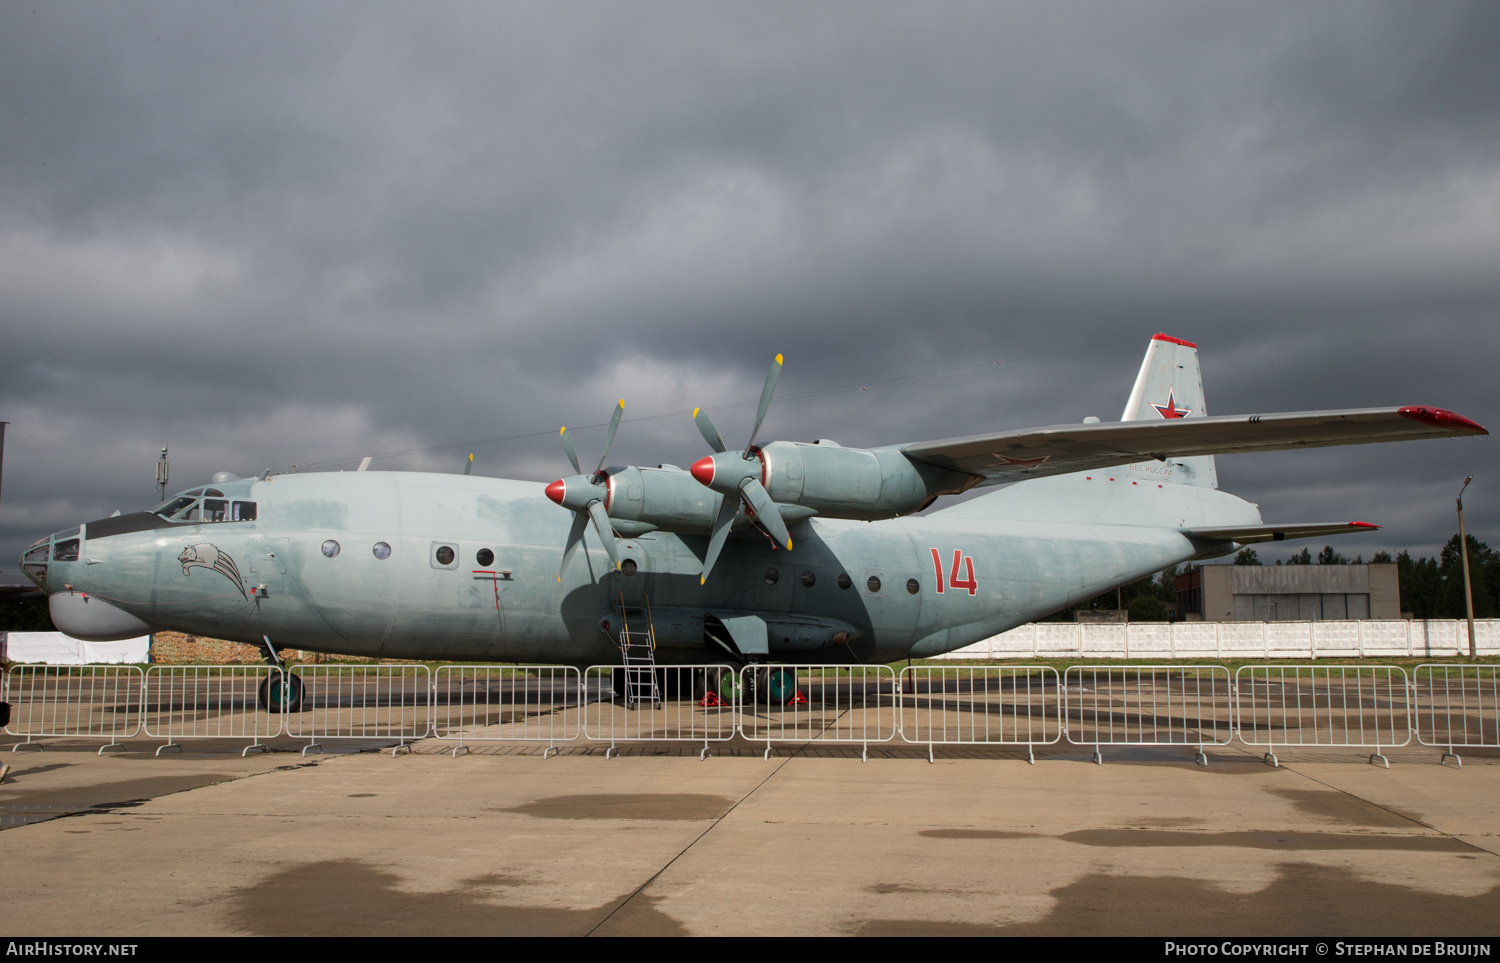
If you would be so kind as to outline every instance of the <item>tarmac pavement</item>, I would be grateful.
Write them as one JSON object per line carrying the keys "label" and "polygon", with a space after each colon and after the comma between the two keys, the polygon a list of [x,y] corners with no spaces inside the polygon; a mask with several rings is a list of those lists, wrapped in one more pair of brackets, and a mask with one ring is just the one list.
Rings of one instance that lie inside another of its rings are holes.
{"label": "tarmac pavement", "polygon": [[1093,935],[1494,936],[1500,933],[1500,751],[1467,753],[1462,768],[1437,765],[1440,751],[1418,747],[1387,751],[1392,768],[1371,767],[1357,750],[1286,751],[1279,769],[1234,746],[1211,751],[1207,769],[1181,749],[1106,749],[1102,767],[1084,750],[1040,752],[1035,766],[1014,751],[951,751],[930,765],[923,750],[882,749],[861,763],[859,747],[785,747],[765,761],[760,747],[734,742],[700,762],[696,747],[640,746],[607,760],[602,748],[572,748],[546,759],[540,749],[494,748],[449,758],[450,744],[424,740],[409,754],[345,751],[305,758],[285,750],[243,758],[230,751],[191,751],[154,758],[155,741],[99,757],[87,743],[49,739],[47,752],[10,753],[8,736],[0,752],[11,771],[0,786],[6,936],[297,935],[833,935],[1022,934]]}

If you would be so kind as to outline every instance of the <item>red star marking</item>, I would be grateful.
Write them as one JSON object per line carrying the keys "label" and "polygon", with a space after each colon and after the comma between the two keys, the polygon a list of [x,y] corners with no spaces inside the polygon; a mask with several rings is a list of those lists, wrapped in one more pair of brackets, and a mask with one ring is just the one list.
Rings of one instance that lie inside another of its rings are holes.
{"label": "red star marking", "polygon": [[1184,418],[1192,413],[1191,409],[1176,408],[1173,389],[1169,389],[1169,398],[1165,405],[1152,403],[1152,407],[1165,419],[1173,419]]}

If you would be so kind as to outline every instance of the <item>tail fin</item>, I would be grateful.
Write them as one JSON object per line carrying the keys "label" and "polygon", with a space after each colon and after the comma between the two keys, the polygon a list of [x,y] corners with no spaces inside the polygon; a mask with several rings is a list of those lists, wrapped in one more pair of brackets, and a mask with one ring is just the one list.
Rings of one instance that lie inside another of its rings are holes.
{"label": "tail fin", "polygon": [[[1205,417],[1207,413],[1196,344],[1158,333],[1151,340],[1142,366],[1121,418],[1126,421],[1172,418]],[[1172,483],[1218,488],[1214,456],[1195,456],[1167,460],[1164,464],[1142,463],[1143,467],[1155,467],[1158,471],[1165,470]]]}

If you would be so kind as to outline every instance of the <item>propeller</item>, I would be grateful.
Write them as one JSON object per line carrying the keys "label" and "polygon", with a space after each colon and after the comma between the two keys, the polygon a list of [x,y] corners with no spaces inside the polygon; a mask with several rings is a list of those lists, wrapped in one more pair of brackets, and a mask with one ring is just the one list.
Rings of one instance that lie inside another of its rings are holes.
{"label": "propeller", "polygon": [[783,358],[779,353],[772,364],[763,387],[755,422],[745,448],[739,451],[729,451],[712,419],[700,407],[694,410],[693,419],[701,434],[716,454],[696,461],[690,470],[696,480],[725,497],[715,520],[702,570],[700,584],[706,579],[725,541],[740,506],[776,542],[788,550],[792,548],[791,537],[776,505],[762,483],[763,464],[754,442],[767,412],[782,370]]}
{"label": "propeller", "polygon": [[565,426],[560,430],[561,441],[576,475],[555,481],[546,487],[545,495],[557,504],[574,512],[575,518],[568,535],[558,576],[560,582],[571,558],[581,540],[585,529],[591,522],[613,565],[618,569],[620,561],[616,540],[604,503],[608,495],[608,474],[602,469],[614,440],[623,414],[624,402],[621,398],[614,410],[603,450],[596,468],[590,474],[583,474],[575,445]]}

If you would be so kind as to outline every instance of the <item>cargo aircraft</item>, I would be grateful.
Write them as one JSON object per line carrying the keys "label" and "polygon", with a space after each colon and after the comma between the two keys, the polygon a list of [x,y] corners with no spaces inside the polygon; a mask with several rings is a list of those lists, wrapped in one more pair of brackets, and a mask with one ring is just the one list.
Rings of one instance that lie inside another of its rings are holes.
{"label": "cargo aircraft", "polygon": [[[605,466],[624,405],[617,406],[598,466],[585,474],[566,428],[561,439],[575,474],[547,485],[470,475],[370,471],[216,476],[150,510],[96,520],[39,540],[22,554],[21,568],[47,595],[56,627],[80,639],[113,640],[169,629],[258,645],[269,662],[281,647],[372,657],[587,665],[621,664],[630,620],[649,620],[655,664],[874,663],[947,653],[1182,562],[1223,556],[1251,543],[1367,531],[1377,527],[1360,521],[1266,524],[1254,504],[1218,490],[1213,455],[1486,434],[1476,422],[1440,408],[1421,406],[1209,417],[1195,344],[1159,333],[1153,337],[1120,421],[1060,425],[866,449],[844,448],[831,441],[755,443],[782,367],[779,355],[767,378],[753,428],[743,448],[731,449],[703,410],[693,420],[714,452],[687,469]],[[915,515],[944,496],[1003,483],[1000,489],[926,515]]]}

